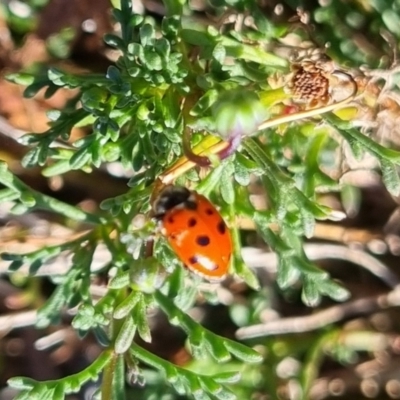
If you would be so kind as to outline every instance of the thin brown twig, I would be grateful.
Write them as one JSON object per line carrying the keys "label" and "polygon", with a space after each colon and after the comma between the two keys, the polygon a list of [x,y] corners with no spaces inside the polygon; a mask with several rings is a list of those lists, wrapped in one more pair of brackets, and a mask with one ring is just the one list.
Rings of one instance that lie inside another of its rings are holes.
{"label": "thin brown twig", "polygon": [[[318,244],[306,243],[304,249],[306,256],[312,261],[327,259],[338,259],[350,262],[360,267],[365,269],[385,283],[389,287],[393,289],[400,284],[399,278],[383,263],[371,255],[362,250],[354,249],[342,245]],[[263,252],[244,248],[243,257],[246,265],[252,268],[268,268],[269,272],[276,272],[278,261],[277,257],[275,253]]]}
{"label": "thin brown twig", "polygon": [[[305,244],[305,251],[307,255],[311,260],[335,258],[349,261],[362,267],[385,282],[392,290],[386,294],[362,298],[334,306],[307,316],[299,317],[291,317],[270,321],[263,323],[241,328],[236,332],[236,336],[240,339],[244,339],[281,334],[306,332],[318,329],[334,323],[342,321],[359,315],[363,315],[380,310],[400,305],[400,283],[398,277],[385,265],[375,258],[363,251],[359,250],[350,249],[344,246],[333,245]],[[270,268],[272,263],[276,264],[277,260],[276,255],[274,258],[268,257],[268,260],[263,260],[264,257],[256,257],[258,266],[263,265],[263,261],[268,261]]]}
{"label": "thin brown twig", "polygon": [[30,311],[27,311],[16,313],[5,315],[0,317],[0,331],[3,333],[7,333],[15,329],[34,325],[36,323],[37,313],[34,309]]}
{"label": "thin brown twig", "polygon": [[372,296],[351,301],[347,303],[334,306],[307,316],[299,317],[289,317],[238,329],[236,333],[237,338],[241,339],[245,339],[282,334],[307,332],[322,328],[328,325],[342,321],[351,318],[382,310],[400,305],[400,286],[396,286],[398,287],[384,295]]}

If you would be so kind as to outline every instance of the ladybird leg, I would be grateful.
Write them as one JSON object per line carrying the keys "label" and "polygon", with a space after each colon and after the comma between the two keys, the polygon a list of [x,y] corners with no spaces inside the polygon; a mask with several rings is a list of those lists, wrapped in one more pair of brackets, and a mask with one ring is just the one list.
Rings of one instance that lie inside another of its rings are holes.
{"label": "ladybird leg", "polygon": [[148,257],[151,257],[153,255],[154,245],[154,238],[152,237],[150,238],[148,238],[146,242],[145,255],[146,259]]}

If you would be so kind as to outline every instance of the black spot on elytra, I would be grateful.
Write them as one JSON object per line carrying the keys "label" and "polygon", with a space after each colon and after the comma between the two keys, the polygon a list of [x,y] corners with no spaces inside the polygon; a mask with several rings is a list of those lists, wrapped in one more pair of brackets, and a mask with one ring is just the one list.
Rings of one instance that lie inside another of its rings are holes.
{"label": "black spot on elytra", "polygon": [[193,256],[189,258],[189,262],[190,264],[194,264],[198,262],[196,261],[198,261],[196,256]]}
{"label": "black spot on elytra", "polygon": [[200,246],[204,247],[209,245],[210,241],[210,238],[206,235],[201,235],[196,238],[196,243]]}
{"label": "black spot on elytra", "polygon": [[225,234],[226,230],[226,226],[224,222],[224,221],[221,220],[218,224],[217,227],[218,232],[221,234]]}
{"label": "black spot on elytra", "polygon": [[174,223],[174,219],[171,215],[168,219],[168,221],[171,225],[172,224]]}
{"label": "black spot on elytra", "polygon": [[170,236],[171,240],[176,240],[176,236],[174,235],[172,235]]}
{"label": "black spot on elytra", "polygon": [[192,219],[191,217],[188,221],[188,227],[193,227],[197,224],[197,220],[196,219],[192,217]]}
{"label": "black spot on elytra", "polygon": [[209,208],[208,207],[205,211],[207,215],[213,215],[214,213],[215,212],[211,209]]}

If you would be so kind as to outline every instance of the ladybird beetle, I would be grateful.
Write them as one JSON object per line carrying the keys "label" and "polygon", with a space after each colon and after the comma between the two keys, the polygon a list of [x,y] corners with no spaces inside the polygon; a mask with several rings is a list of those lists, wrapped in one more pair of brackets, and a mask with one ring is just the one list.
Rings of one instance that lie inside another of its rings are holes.
{"label": "ladybird beetle", "polygon": [[188,269],[210,281],[219,281],[223,279],[228,271],[232,248],[231,236],[226,224],[219,213],[209,200],[196,192],[180,186],[168,185],[162,189],[153,204],[154,217],[159,221],[161,232],[166,238],[174,251]]}

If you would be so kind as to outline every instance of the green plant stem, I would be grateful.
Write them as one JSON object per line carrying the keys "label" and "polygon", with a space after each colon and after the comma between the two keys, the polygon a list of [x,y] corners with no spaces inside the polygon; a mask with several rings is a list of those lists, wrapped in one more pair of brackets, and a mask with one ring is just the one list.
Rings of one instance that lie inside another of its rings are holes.
{"label": "green plant stem", "polygon": [[114,400],[112,397],[113,387],[113,383],[115,371],[119,355],[113,352],[111,358],[106,366],[103,371],[103,377],[101,387],[101,400]]}
{"label": "green plant stem", "polygon": [[[70,132],[71,128],[75,126],[83,120],[90,115],[89,112],[83,109],[79,109],[67,115],[63,116],[47,131],[40,135],[40,139],[45,141],[50,145],[56,138],[60,136],[60,133],[65,132]],[[87,76],[81,80],[86,82],[91,77]],[[25,136],[28,138],[32,138],[31,133]],[[92,79],[97,83],[99,79]],[[24,137],[22,137],[22,141],[24,142]],[[35,142],[39,142],[36,139]]]}
{"label": "green plant stem", "polygon": [[362,145],[366,150],[375,155],[393,162],[398,165],[400,164],[400,152],[384,147],[374,141],[356,129],[353,128],[350,122],[341,120],[340,118],[331,113],[330,114],[326,114],[324,118],[333,126],[334,126],[341,135],[350,143],[355,141]]}
{"label": "green plant stem", "polygon": [[265,51],[265,50],[255,46],[241,43],[232,38],[225,36],[221,36],[221,42],[226,49],[227,55],[238,58],[255,62],[260,63],[277,68],[287,69],[288,65],[288,61],[271,53]]}
{"label": "green plant stem", "polygon": [[102,223],[102,218],[95,215],[87,213],[74,206],[68,204],[36,191],[28,186],[10,172],[5,162],[0,162],[0,182],[12,190],[19,193],[21,197],[24,193],[28,193],[30,198],[32,199],[32,205],[29,205],[29,208],[37,208],[53,212],[59,214],[77,221],[83,221],[88,223],[97,224]]}
{"label": "green plant stem", "polygon": [[33,194],[37,202],[37,206],[40,208],[57,213],[66,217],[79,221],[84,221],[90,223],[97,224],[101,222],[101,218],[97,217],[96,215],[87,213],[81,210],[76,207],[70,205],[48,196],[37,193],[32,191],[32,195]]}
{"label": "green plant stem", "polygon": [[150,352],[146,350],[142,347],[134,343],[131,347],[131,352],[135,358],[137,358],[148,365],[153,367],[159,370],[162,365],[167,363],[166,361],[161,359],[155,355]]}
{"label": "green plant stem", "polygon": [[324,350],[327,344],[331,343],[337,339],[338,335],[338,331],[334,331],[324,332],[311,348],[307,355],[305,360],[303,366],[300,379],[302,388],[302,396],[301,400],[305,400],[309,399],[309,393],[312,384],[316,379],[318,375],[318,371],[322,360],[324,356]]}
{"label": "green plant stem", "polygon": [[230,228],[232,240],[234,252],[233,263],[234,261],[234,271],[244,278],[247,284],[251,287],[256,290],[260,290],[260,284],[257,278],[253,272],[247,267],[243,261],[242,254],[242,248],[239,228],[234,222],[236,216],[234,203],[229,205],[229,218],[231,229]]}
{"label": "green plant stem", "polygon": [[283,183],[287,184],[291,184],[290,178],[272,161],[262,148],[256,139],[252,138],[248,138],[241,143],[244,149],[264,171],[266,176],[275,184],[280,185]]}
{"label": "green plant stem", "polygon": [[269,338],[265,340],[265,345],[269,355],[265,359],[263,365],[264,370],[263,371],[264,377],[265,375],[264,388],[265,392],[268,393],[270,400],[278,400],[282,398],[278,395],[279,391],[279,380],[277,376],[276,366],[280,361],[280,357],[276,353],[274,349],[274,341]]}
{"label": "green plant stem", "polygon": [[112,357],[111,350],[104,350],[92,364],[85,369],[75,374],[56,380],[38,382],[28,378],[13,377],[8,380],[8,385],[21,388],[21,380],[29,381],[29,384],[23,384],[24,388],[28,391],[41,387],[48,390],[52,390],[55,385],[62,388],[64,394],[76,393],[86,382],[97,379],[100,374],[107,364],[111,361]]}

